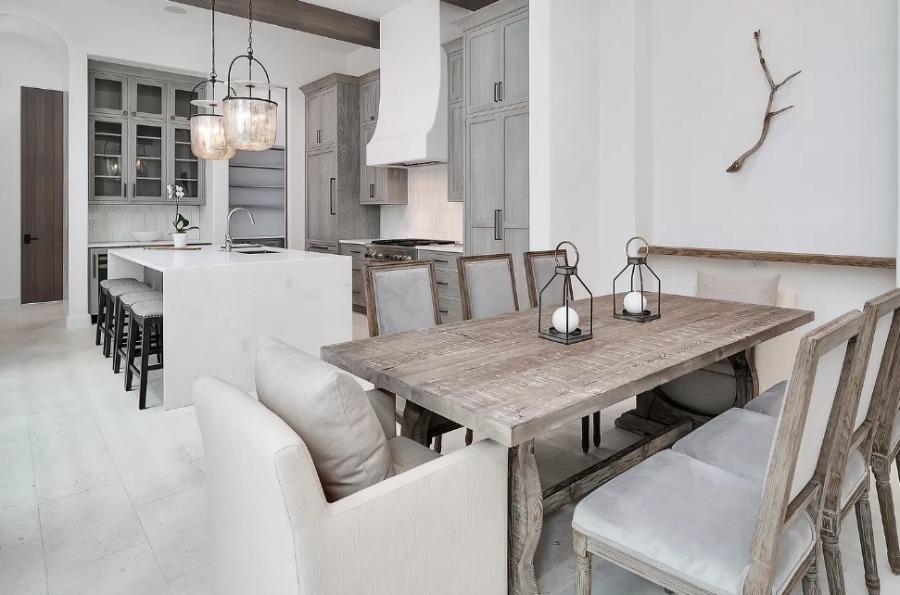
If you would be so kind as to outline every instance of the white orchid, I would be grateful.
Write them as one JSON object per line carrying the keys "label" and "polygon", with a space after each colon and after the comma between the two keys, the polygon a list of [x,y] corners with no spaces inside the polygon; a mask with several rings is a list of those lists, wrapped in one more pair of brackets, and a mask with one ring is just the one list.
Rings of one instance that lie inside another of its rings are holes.
{"label": "white orchid", "polygon": [[170,184],[167,187],[168,196],[170,200],[174,199],[179,201],[184,198],[185,194],[183,186]]}

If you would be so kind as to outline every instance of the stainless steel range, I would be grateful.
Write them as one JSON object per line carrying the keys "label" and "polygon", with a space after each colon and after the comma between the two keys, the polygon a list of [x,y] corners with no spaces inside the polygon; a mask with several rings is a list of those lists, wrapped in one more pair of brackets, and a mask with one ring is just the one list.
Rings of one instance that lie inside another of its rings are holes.
{"label": "stainless steel range", "polygon": [[376,240],[366,246],[365,258],[375,262],[410,261],[414,260],[415,256],[416,248],[421,247],[444,245],[451,245],[455,242],[448,240],[404,239],[389,239],[387,240]]}

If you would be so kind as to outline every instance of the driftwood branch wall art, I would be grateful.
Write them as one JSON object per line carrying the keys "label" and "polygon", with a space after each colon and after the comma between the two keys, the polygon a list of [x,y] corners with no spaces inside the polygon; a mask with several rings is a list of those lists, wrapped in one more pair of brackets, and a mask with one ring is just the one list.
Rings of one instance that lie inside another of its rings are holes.
{"label": "driftwood branch wall art", "polygon": [[726,171],[730,173],[738,172],[742,167],[745,161],[761,147],[767,137],[771,121],[774,117],[787,111],[795,107],[792,105],[773,111],[773,104],[777,91],[792,79],[801,73],[801,71],[795,72],[786,78],[781,82],[776,84],[771,74],[766,60],[763,55],[760,42],[761,31],[757,30],[753,34],[755,41],[760,63],[770,88],[765,114],[763,120],[762,130],[759,138],[753,146],[730,165]]}

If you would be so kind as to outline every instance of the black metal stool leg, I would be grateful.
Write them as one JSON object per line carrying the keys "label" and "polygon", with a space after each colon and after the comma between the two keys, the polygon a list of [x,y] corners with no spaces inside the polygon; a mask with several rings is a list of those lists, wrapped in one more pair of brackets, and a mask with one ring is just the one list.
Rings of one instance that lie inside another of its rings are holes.
{"label": "black metal stool leg", "polygon": [[125,308],[121,299],[118,302],[115,317],[115,327],[113,331],[113,348],[112,352],[113,364],[112,364],[114,373],[117,374],[120,372],[121,364],[121,350],[125,336]]}
{"label": "black metal stool leg", "polygon": [[105,310],[106,298],[101,287],[100,287],[98,298],[98,313],[96,327],[96,332],[95,345],[101,345],[101,335],[105,314]]}
{"label": "black metal stool leg", "polygon": [[148,376],[149,358],[151,339],[151,328],[146,319],[140,320],[141,332],[141,352],[140,383],[139,408],[141,410],[146,409],[146,397]]}
{"label": "black metal stool leg", "polygon": [[111,357],[111,348],[112,342],[111,329],[113,329],[116,300],[108,296],[105,313],[106,311],[103,338],[103,355],[108,358]]}
{"label": "black metal stool leg", "polygon": [[133,382],[133,369],[136,356],[137,340],[137,336],[139,332],[137,323],[132,315],[129,324],[129,333],[128,333],[125,369],[125,387],[126,391],[131,391]]}

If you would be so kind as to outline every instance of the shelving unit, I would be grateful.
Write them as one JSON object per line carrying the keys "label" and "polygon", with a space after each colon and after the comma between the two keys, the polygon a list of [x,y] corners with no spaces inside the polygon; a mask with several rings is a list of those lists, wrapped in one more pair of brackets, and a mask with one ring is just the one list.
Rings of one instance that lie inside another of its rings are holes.
{"label": "shelving unit", "polygon": [[229,208],[242,207],[252,211],[256,224],[252,225],[247,217],[235,217],[232,222],[234,237],[272,245],[284,245],[286,229],[286,153],[284,148],[278,147],[260,152],[239,151],[231,160],[229,166]]}

